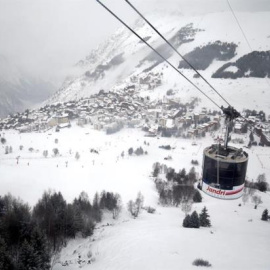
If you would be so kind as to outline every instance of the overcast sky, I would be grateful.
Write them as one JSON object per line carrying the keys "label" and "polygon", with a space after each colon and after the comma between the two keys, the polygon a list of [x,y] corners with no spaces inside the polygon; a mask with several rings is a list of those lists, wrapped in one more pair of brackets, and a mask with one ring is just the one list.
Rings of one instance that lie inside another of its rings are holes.
{"label": "overcast sky", "polygon": [[[56,77],[65,73],[65,69],[82,59],[94,48],[102,41],[115,31],[121,25],[110,15],[94,0],[0,0],[0,54],[7,57],[19,66],[35,75],[42,75],[46,79]],[[208,8],[221,11],[227,9],[226,0],[133,0],[132,3],[144,12],[147,12],[158,7],[159,9],[168,8],[173,10],[176,4],[183,12],[190,13],[197,8],[197,12],[201,11],[200,5],[205,2],[211,3]],[[107,4],[123,18],[129,22],[133,21],[137,18],[135,14],[128,6],[124,0],[104,0],[103,2]],[[234,5],[236,9],[247,8],[251,10],[270,10],[270,0],[230,0],[231,4]]]}

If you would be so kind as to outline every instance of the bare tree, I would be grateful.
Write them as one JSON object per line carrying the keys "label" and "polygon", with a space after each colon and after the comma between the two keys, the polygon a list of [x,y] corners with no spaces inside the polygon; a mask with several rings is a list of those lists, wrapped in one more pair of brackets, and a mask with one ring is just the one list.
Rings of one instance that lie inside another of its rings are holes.
{"label": "bare tree", "polygon": [[79,152],[76,152],[75,157],[76,160],[79,160],[80,159],[80,155]]}
{"label": "bare tree", "polygon": [[250,196],[249,193],[249,188],[245,187],[243,191],[243,194],[242,199],[244,206],[246,202],[248,202]]}
{"label": "bare tree", "polygon": [[43,155],[46,159],[48,155],[48,150],[44,150],[43,153]]}
{"label": "bare tree", "polygon": [[253,202],[255,206],[254,205],[254,209],[257,209],[257,206],[260,204],[262,204],[262,201],[260,196],[256,195],[255,194],[252,198],[252,202]]}
{"label": "bare tree", "polygon": [[54,156],[60,155],[59,154],[59,150],[57,148],[53,148],[53,151],[52,149]]}
{"label": "bare tree", "polygon": [[121,198],[119,194],[116,194],[115,199],[116,199],[116,203],[114,208],[113,209],[113,219],[117,219],[122,209],[122,203]]}
{"label": "bare tree", "polygon": [[135,202],[131,200],[128,203],[128,210],[134,218],[138,217],[139,214],[143,206],[144,200],[144,199],[143,195],[139,192],[135,201]]}
{"label": "bare tree", "polygon": [[186,217],[187,215],[192,209],[192,201],[188,200],[184,200],[181,204],[181,209],[185,214]]}

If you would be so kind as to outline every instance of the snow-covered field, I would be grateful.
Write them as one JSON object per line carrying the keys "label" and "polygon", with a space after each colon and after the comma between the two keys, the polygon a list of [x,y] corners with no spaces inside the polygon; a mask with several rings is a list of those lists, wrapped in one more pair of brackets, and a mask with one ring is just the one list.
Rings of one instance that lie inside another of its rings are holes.
{"label": "snow-covered field", "polygon": [[[13,196],[18,196],[31,205],[35,204],[45,190],[51,189],[62,192],[63,196],[70,202],[82,191],[86,191],[92,199],[95,192],[104,190],[117,192],[121,195],[123,203],[123,211],[118,220],[114,221],[108,215],[95,231],[94,235],[90,238],[73,240],[62,251],[59,261],[63,262],[68,261],[70,266],[63,266],[59,263],[55,265],[53,269],[79,269],[77,261],[80,255],[83,260],[87,260],[90,250],[96,260],[90,265],[83,265],[85,269],[197,269],[191,263],[197,258],[202,258],[207,260],[213,265],[213,269],[270,269],[270,259],[269,255],[270,245],[269,239],[270,229],[269,222],[264,222],[260,220],[262,212],[265,208],[270,208],[270,193],[260,193],[263,202],[256,211],[251,201],[243,205],[242,200],[225,201],[211,198],[204,194],[202,203],[193,205],[193,210],[200,212],[205,205],[210,212],[212,228],[191,229],[183,228],[182,223],[185,214],[178,208],[164,207],[158,206],[158,196],[153,182],[150,176],[153,163],[158,161],[179,170],[186,167],[187,172],[191,167],[191,159],[197,159],[201,165],[196,167],[196,171],[201,173],[202,152],[205,147],[214,142],[210,136],[198,141],[196,146],[192,145],[192,141],[175,138],[154,138],[144,137],[144,133],[135,129],[125,129],[113,135],[106,135],[101,131],[96,131],[87,126],[83,128],[78,127],[74,124],[71,129],[62,130],[58,133],[51,131],[44,133],[19,134],[14,131],[6,131],[4,135],[7,140],[7,144],[13,147],[13,153],[5,155],[3,146],[0,152],[0,196],[10,192]],[[247,175],[249,180],[256,179],[259,174],[264,173],[270,183],[270,148],[255,147],[248,151],[250,157]],[[145,198],[145,204],[157,208],[156,214],[149,214],[145,212],[135,220],[129,216],[125,209],[127,201],[135,198],[140,190]],[[128,156],[127,151],[131,146],[135,149],[141,146],[149,155],[139,156]],[[166,144],[173,146],[174,150],[168,151],[157,147]],[[52,148],[58,148],[60,153],[59,157],[53,157]],[[43,150],[49,150],[48,158],[43,157]],[[91,153],[90,148],[98,150],[99,154]],[[80,160],[74,159],[77,151],[80,155]],[[168,155],[172,155],[172,160],[163,160]],[[23,145],[23,150],[19,150],[19,145]],[[31,146],[35,151],[28,151]],[[126,155],[121,157],[122,150]],[[18,164],[16,157],[20,156]],[[57,138],[59,143],[54,143]],[[145,145],[144,140],[150,145]]]}

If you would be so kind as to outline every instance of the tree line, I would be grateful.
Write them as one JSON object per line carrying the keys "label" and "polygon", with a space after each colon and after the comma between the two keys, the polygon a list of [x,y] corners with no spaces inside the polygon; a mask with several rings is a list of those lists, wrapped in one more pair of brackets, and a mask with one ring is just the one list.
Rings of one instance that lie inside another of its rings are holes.
{"label": "tree line", "polygon": [[77,236],[87,237],[92,235],[96,224],[101,221],[103,211],[106,210],[112,213],[115,219],[121,210],[121,199],[119,195],[111,192],[104,191],[100,193],[96,193],[92,201],[89,198],[86,192],[82,192],[79,197],[74,199],[72,203],[67,203],[61,192],[46,191],[32,209],[25,203],[9,194],[2,197],[0,195],[0,270],[35,270],[33,269],[45,270],[50,269],[51,260],[51,256],[60,251],[62,247],[66,245],[68,240]]}
{"label": "tree line", "polygon": [[[202,198],[200,192],[194,188],[194,184],[197,180],[196,172],[193,166],[187,174],[185,167],[177,173],[174,168],[168,168],[165,164],[161,164],[157,162],[153,164],[153,170],[152,174],[155,179],[155,183],[157,190],[159,194],[159,202],[163,205],[172,205],[177,207],[181,204],[185,204],[189,202],[201,202]],[[166,180],[163,180],[162,177],[164,178],[165,175]]]}

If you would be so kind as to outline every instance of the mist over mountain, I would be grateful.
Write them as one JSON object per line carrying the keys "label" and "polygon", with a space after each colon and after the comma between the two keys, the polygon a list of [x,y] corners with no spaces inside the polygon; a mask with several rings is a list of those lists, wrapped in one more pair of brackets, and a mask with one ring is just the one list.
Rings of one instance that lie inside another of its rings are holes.
{"label": "mist over mountain", "polygon": [[0,56],[0,117],[4,117],[15,112],[19,112],[38,104],[48,98],[55,90],[55,85],[49,82],[35,77],[22,71],[14,65],[4,56]]}
{"label": "mist over mountain", "polygon": [[[173,70],[167,68],[163,61],[119,23],[97,3],[82,0],[78,3],[74,1],[39,1],[28,0],[25,5],[15,1],[7,2],[0,0],[1,8],[0,15],[0,33],[3,40],[0,45],[1,54],[0,65],[0,116],[5,116],[9,113],[16,112],[40,103],[53,94],[47,101],[51,103],[70,100],[88,96],[101,90],[109,91],[115,87],[124,87],[130,83],[131,76],[144,77],[150,72],[163,73],[162,85],[152,87],[160,94],[172,87],[177,88],[180,96],[192,96],[191,87],[181,77],[173,75]],[[199,68],[203,66],[202,74],[214,83],[221,84],[217,79],[228,78],[220,87],[225,89],[233,78],[260,78],[269,75],[269,49],[270,33],[268,29],[270,15],[270,3],[266,0],[235,0],[230,2],[237,17],[257,58],[263,60],[263,67],[256,68],[257,60],[250,64],[251,52],[231,12],[227,1],[221,0],[194,1],[180,0],[151,0],[147,1],[137,1],[133,3],[177,48],[180,52],[192,61],[199,62]],[[181,64],[181,59],[142,21],[124,1],[104,1],[108,6],[136,30],[144,38],[176,66],[179,66],[184,73],[193,78],[194,74]],[[232,44],[234,49],[233,54],[228,54],[229,58],[224,60],[225,44]],[[76,68],[72,65],[77,62]],[[215,44],[220,44],[218,48]]]}

